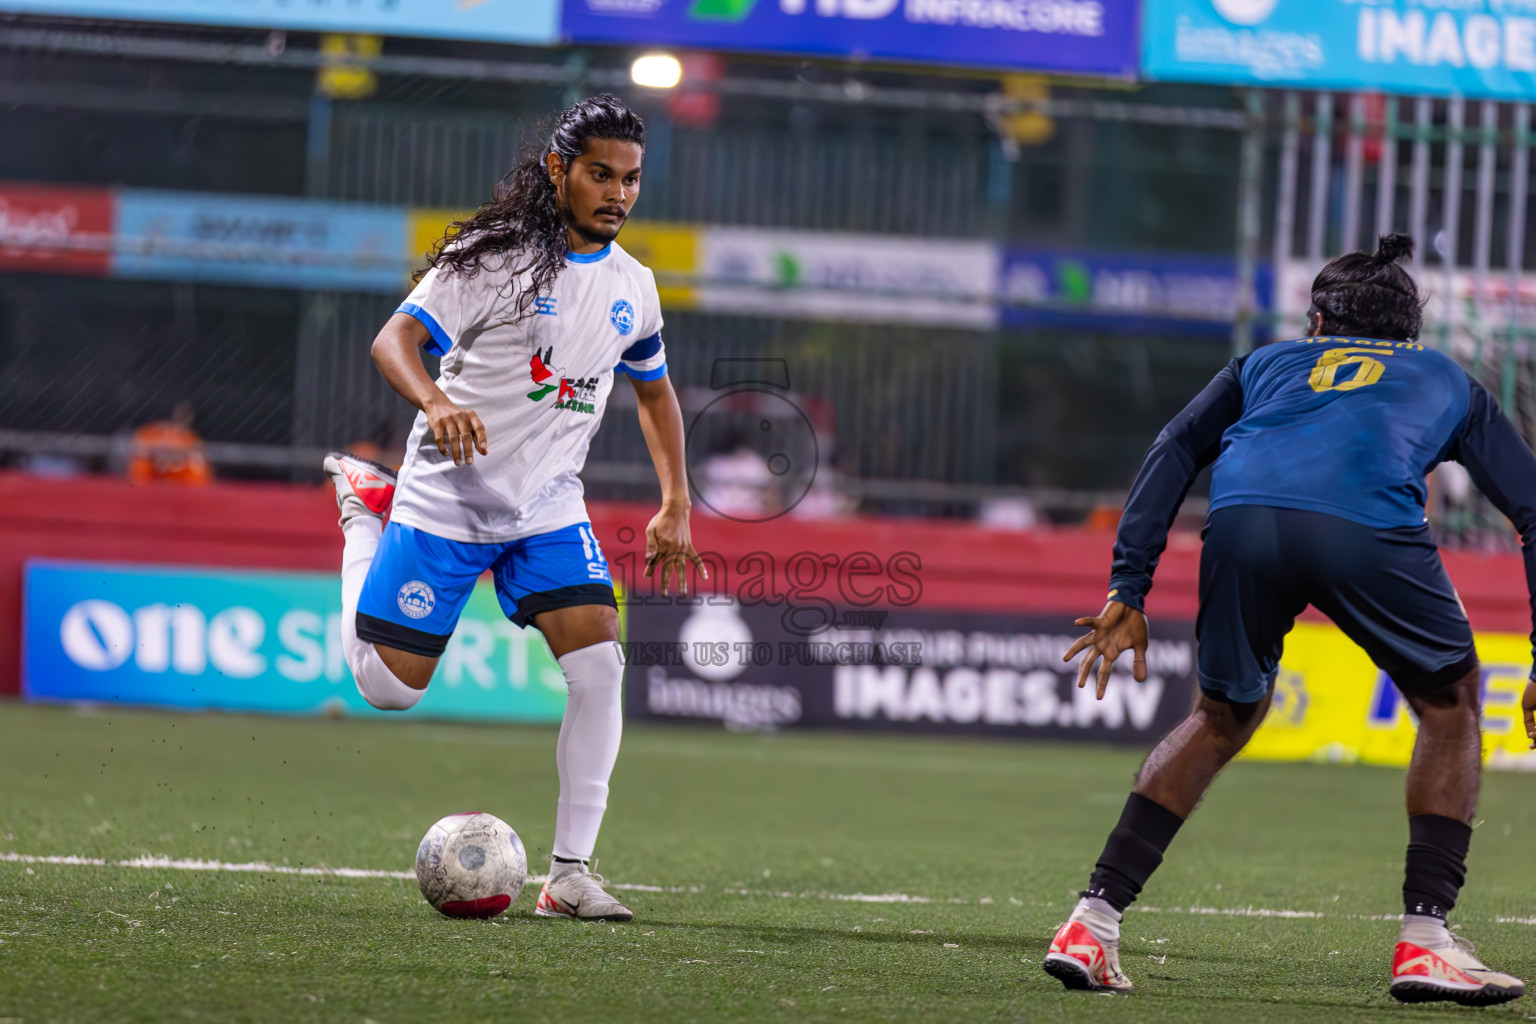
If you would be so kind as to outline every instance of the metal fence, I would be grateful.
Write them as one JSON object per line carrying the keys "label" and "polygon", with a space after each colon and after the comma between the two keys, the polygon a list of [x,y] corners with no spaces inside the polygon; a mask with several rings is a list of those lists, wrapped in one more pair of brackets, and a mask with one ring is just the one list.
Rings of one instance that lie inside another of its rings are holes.
{"label": "metal fence", "polygon": [[[1451,355],[1496,396],[1529,442],[1536,441],[1536,257],[1529,243],[1533,214],[1530,203],[1531,106],[1524,104],[1357,94],[1282,92],[1266,96],[1273,164],[1270,250],[1280,281],[1282,331],[1299,335],[1310,279],[1330,256],[1374,246],[1375,236],[1395,231],[1411,233],[1419,247],[1411,269],[1428,299],[1423,340]],[[1441,484],[1433,510],[1451,539],[1475,545],[1508,546],[1511,542],[1503,517],[1452,476]]]}

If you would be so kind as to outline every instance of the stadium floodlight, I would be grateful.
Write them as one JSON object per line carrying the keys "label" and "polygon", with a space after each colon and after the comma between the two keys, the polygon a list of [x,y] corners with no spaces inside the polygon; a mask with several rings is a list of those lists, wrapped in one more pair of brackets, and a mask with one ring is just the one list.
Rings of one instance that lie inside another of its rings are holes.
{"label": "stadium floodlight", "polygon": [[660,53],[642,54],[636,58],[631,67],[631,76],[636,85],[659,89],[671,89],[680,82],[682,75],[682,67],[677,58],[670,54]]}

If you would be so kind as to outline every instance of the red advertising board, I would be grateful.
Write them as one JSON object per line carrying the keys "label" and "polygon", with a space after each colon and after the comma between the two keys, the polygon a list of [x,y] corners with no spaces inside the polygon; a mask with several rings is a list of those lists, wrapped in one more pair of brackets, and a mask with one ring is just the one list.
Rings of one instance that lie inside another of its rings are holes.
{"label": "red advertising board", "polygon": [[113,195],[106,190],[63,188],[0,183],[0,270],[105,276],[109,268],[113,221]]}

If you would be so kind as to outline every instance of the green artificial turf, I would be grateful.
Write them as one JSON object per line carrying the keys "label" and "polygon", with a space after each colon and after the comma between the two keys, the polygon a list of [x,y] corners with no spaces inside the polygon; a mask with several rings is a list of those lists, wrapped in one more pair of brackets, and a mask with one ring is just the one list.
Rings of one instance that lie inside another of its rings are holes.
{"label": "green artificial turf", "polygon": [[[1066,993],[1037,966],[1116,817],[1140,753],[1099,747],[811,734],[737,735],[709,730],[631,726],[618,764],[599,859],[610,880],[681,889],[624,892],[637,918],[621,927],[533,918],[534,885],[495,923],[450,921],[429,910],[410,880],[0,862],[0,1021],[604,1021],[1357,1021],[1536,1012],[1523,1000],[1492,1011],[1396,1006],[1385,993],[1395,923],[1371,917],[1398,911],[1403,841],[1400,772],[1358,767],[1240,764],[1231,769],[1181,836],[1124,928],[1123,963],[1139,990],[1127,997]],[[555,797],[553,730],[40,708],[0,703],[0,854],[194,858],[409,871],[418,837],[443,813],[481,808],[509,820],[521,832],[537,871],[548,861]],[[1488,777],[1459,921],[1495,967],[1536,976],[1535,779]],[[866,902],[828,897],[863,893],[920,897],[927,902]],[[1246,908],[1321,916],[1238,916],[1221,912]]]}

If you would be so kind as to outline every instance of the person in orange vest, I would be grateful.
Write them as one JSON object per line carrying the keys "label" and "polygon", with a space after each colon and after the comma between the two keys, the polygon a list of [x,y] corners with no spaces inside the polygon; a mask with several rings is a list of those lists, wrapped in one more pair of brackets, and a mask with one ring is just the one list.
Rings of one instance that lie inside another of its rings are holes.
{"label": "person in orange vest", "polygon": [[134,431],[127,473],[133,483],[168,482],[203,487],[213,480],[213,472],[204,452],[202,440],[192,428],[193,410],[189,401],[177,403],[169,419],[147,423]]}

